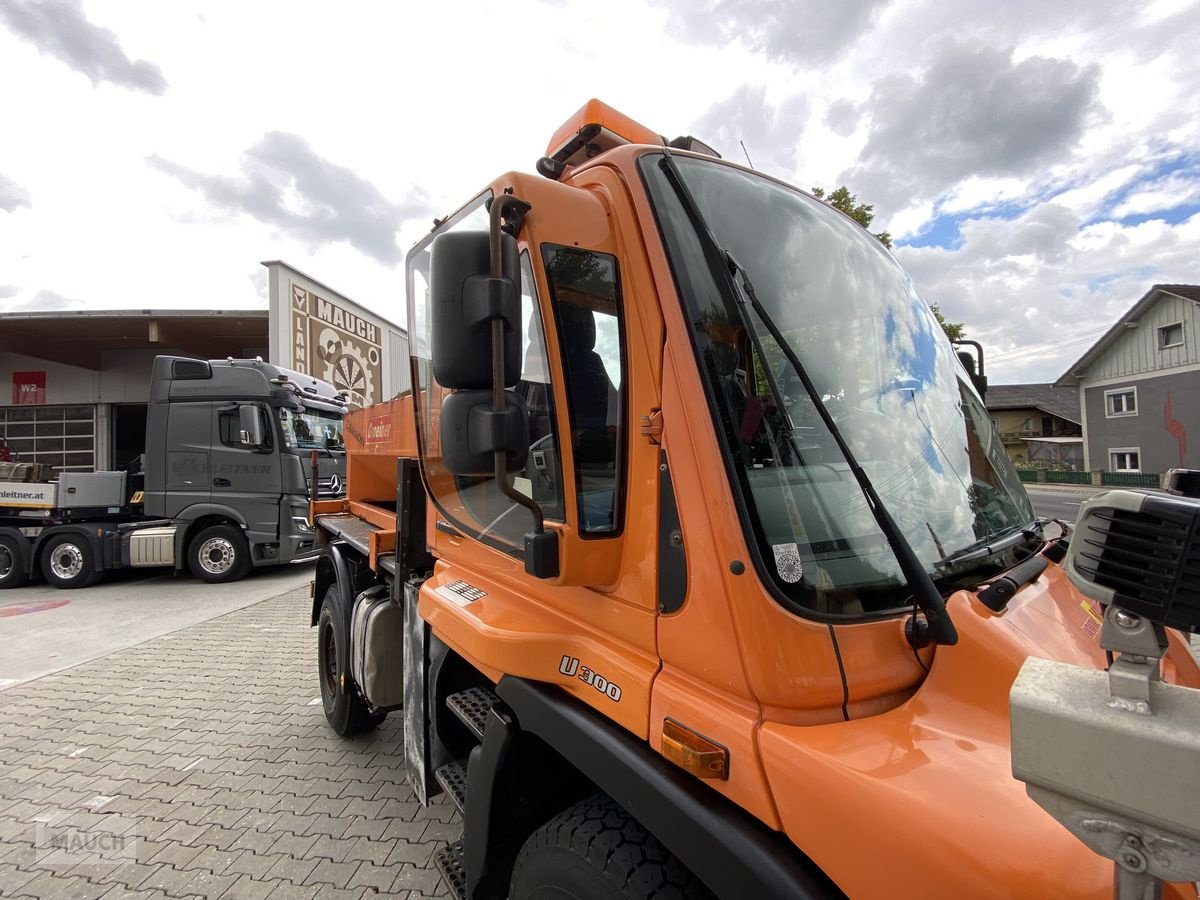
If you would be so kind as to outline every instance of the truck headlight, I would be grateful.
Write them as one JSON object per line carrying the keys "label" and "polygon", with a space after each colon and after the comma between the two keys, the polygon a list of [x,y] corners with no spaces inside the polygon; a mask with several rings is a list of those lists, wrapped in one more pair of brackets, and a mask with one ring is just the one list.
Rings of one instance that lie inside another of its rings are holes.
{"label": "truck headlight", "polygon": [[305,517],[292,516],[292,521],[294,526],[294,530],[301,533],[310,533],[314,530]]}

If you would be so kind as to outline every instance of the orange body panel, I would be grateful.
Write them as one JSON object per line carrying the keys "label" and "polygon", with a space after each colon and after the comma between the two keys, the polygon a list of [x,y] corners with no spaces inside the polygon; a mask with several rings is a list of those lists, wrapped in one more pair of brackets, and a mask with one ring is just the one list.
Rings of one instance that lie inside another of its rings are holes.
{"label": "orange body panel", "polygon": [[[1030,654],[1085,665],[1103,665],[1103,654],[1094,638],[1081,627],[1086,616],[1077,601],[1081,600],[1057,565],[1050,567],[1041,581],[1020,592],[1003,615],[995,616],[964,591],[954,595],[948,605],[961,634],[958,646],[939,648],[929,677],[910,701],[884,714],[851,722],[804,728],[768,722],[761,731],[762,752],[786,832],[851,896],[926,897],[1112,897],[1112,863],[1095,855],[1026,796],[1024,785],[1011,776],[1008,693],[1021,665]],[[1195,664],[1187,656],[1180,682],[1200,685]],[[871,866],[862,865],[863,852],[870,852]],[[1172,647],[1179,664],[1181,645]]]}
{"label": "orange body panel", "polygon": [[598,100],[591,99],[554,132],[548,144],[546,155],[551,156],[570,140],[584,127],[590,125],[597,125],[623,138],[632,144],[663,144],[662,138],[650,129]]}

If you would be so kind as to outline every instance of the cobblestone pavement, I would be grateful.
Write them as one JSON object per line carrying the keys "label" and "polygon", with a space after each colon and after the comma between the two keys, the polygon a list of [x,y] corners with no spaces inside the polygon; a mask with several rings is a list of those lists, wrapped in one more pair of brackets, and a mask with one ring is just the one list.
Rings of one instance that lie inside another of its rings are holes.
{"label": "cobblestone pavement", "polygon": [[326,727],[319,700],[307,587],[0,693],[0,896],[50,898],[190,897],[227,898],[361,898],[386,893],[410,899],[446,895],[431,860],[436,848],[462,831],[456,813],[444,797],[422,809],[404,780],[400,718],[391,716],[376,732],[351,741],[341,740]]}

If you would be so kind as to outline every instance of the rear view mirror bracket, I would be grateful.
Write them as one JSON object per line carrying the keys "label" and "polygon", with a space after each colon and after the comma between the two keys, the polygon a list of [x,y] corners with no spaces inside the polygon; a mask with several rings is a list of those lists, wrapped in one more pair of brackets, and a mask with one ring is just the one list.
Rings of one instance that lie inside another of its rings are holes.
{"label": "rear view mirror bracket", "polygon": [[508,333],[519,333],[520,309],[517,287],[510,278],[473,275],[467,278],[463,290],[463,320],[467,327],[474,328],[486,325],[495,320],[502,321]]}

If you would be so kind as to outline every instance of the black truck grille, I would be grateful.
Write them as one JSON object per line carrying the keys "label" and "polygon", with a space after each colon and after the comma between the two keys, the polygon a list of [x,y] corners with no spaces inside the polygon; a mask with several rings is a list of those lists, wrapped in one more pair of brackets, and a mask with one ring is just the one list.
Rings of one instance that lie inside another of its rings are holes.
{"label": "black truck grille", "polygon": [[1147,496],[1140,511],[1105,508],[1091,511],[1073,539],[1085,545],[1076,551],[1074,565],[1079,572],[1095,583],[1116,591],[1118,605],[1127,610],[1173,627],[1189,629],[1200,619],[1200,503],[1170,497]]}

